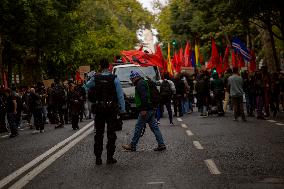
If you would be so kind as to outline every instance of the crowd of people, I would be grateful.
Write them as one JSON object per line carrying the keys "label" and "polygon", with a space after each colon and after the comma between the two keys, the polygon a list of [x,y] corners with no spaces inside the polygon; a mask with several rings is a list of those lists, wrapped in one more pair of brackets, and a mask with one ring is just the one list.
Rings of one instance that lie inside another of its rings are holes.
{"label": "crowd of people", "polygon": [[[197,71],[191,75],[184,72],[177,74],[172,78],[166,72],[160,85],[160,102],[156,110],[155,118],[160,125],[160,120],[164,113],[164,105],[168,113],[169,123],[172,127],[174,125],[173,116],[181,117],[185,114],[191,114],[196,106],[201,117],[207,117],[213,114],[220,116],[224,116],[228,109],[234,110],[234,120],[237,121],[240,115],[243,121],[246,121],[246,116],[254,116],[258,119],[265,119],[271,116],[276,117],[280,109],[280,103],[284,109],[284,73],[269,73],[267,67],[263,65],[262,69],[254,73],[249,73],[246,71],[241,71],[236,68],[226,70],[223,74],[218,74],[214,68],[211,72],[205,71]],[[25,120],[29,127],[34,130],[33,133],[43,133],[45,123],[55,124],[55,128],[63,128],[64,124],[71,123],[74,130],[79,128],[78,123],[85,117],[91,120],[92,116],[91,106],[88,106],[88,115],[85,114],[86,104],[88,104],[86,87],[83,86],[83,82],[76,82],[69,81],[63,84],[57,78],[49,88],[44,86],[43,82],[39,82],[35,85],[31,87],[27,87],[6,89],[2,87],[0,90],[0,133],[10,131],[10,137],[14,137],[18,135],[18,129],[22,127],[22,120]],[[243,106],[245,102],[246,115]],[[31,122],[33,116],[33,125]]]}
{"label": "crowd of people", "polygon": [[[74,83],[70,81],[63,84],[56,78],[50,87],[45,87],[43,82],[39,82],[35,85],[30,87],[23,87],[19,88],[13,87],[6,89],[1,86],[0,93],[0,110],[1,114],[0,119],[0,131],[1,133],[10,131],[10,137],[12,138],[18,136],[18,129],[23,128],[23,119],[30,129],[34,129],[33,134],[45,132],[44,125],[48,123],[54,124],[56,129],[64,127],[64,124],[72,123],[72,128],[75,130],[79,129],[78,124],[79,120],[82,121],[85,111],[86,93],[82,82]],[[88,114],[89,118],[91,118],[91,114]],[[33,117],[33,125],[31,121]]]}
{"label": "crowd of people", "polygon": [[[189,114],[193,112],[193,107],[196,106],[201,117],[207,117],[210,115],[215,114],[223,117],[228,110],[228,108],[234,111],[234,120],[237,121],[240,115],[245,122],[246,120],[246,116],[253,117],[255,116],[258,119],[265,119],[271,116],[276,117],[280,110],[280,104],[282,105],[282,109],[284,109],[284,74],[279,72],[277,73],[269,73],[267,67],[263,65],[262,69],[250,74],[246,71],[242,71],[237,68],[229,69],[219,75],[216,70],[208,71],[197,71],[193,74],[181,73],[176,75],[170,79],[168,74],[165,74],[160,88],[161,92],[161,103],[157,113],[158,122],[163,113],[165,104],[168,114],[171,126],[172,124],[172,117],[177,116],[181,117],[187,113]],[[172,110],[169,104],[172,100],[174,108],[174,115],[172,115]],[[246,115],[245,115],[243,104],[245,104]]]}

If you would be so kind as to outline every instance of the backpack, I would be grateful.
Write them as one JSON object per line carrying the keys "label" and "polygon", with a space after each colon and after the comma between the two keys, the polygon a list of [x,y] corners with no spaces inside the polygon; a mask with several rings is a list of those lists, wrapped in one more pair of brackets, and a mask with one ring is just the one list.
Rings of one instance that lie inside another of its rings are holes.
{"label": "backpack", "polygon": [[153,107],[156,108],[157,108],[160,103],[161,99],[160,93],[157,87],[155,81],[154,83],[151,79],[147,79],[149,80],[146,80],[150,95],[150,99]]}
{"label": "backpack", "polygon": [[88,98],[90,102],[94,104],[93,112],[96,113],[107,113],[114,112],[118,111],[118,101],[116,92],[116,88],[114,82],[116,76],[111,74],[109,75],[103,75],[99,74],[94,76],[95,78],[95,86],[90,88],[88,91]]}
{"label": "backpack", "polygon": [[56,104],[57,103],[64,104],[66,100],[66,92],[64,88],[61,84],[56,84],[52,90],[52,96]]}
{"label": "backpack", "polygon": [[167,80],[163,80],[163,81],[160,88],[160,94],[162,98],[168,98],[172,96],[172,90],[170,84]]}

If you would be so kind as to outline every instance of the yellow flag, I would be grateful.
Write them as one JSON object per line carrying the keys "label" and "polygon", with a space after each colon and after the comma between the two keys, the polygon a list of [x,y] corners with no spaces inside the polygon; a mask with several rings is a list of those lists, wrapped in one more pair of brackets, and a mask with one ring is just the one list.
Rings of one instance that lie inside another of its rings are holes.
{"label": "yellow flag", "polygon": [[201,65],[199,59],[199,48],[197,44],[195,44],[195,62],[198,67],[202,66]]}
{"label": "yellow flag", "polygon": [[172,76],[173,74],[171,61],[170,50],[170,43],[168,43],[168,50],[167,65],[167,69],[168,73]]}

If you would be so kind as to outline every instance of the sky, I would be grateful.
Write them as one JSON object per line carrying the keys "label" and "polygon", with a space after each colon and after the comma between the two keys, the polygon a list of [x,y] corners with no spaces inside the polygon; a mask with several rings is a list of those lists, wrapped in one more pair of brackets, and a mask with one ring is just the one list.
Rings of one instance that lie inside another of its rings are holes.
{"label": "sky", "polygon": [[[143,7],[147,8],[149,11],[153,11],[152,2],[154,0],[137,0],[142,3]],[[161,0],[159,1],[165,4],[167,0]]]}

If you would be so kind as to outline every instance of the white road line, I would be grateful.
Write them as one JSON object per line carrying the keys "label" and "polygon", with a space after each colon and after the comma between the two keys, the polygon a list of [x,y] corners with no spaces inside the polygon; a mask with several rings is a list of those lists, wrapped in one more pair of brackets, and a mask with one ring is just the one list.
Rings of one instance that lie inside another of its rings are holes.
{"label": "white road line", "polygon": [[91,133],[93,132],[93,128],[91,128],[75,139],[67,145],[57,152],[50,157],[42,163],[36,167],[32,170],[10,187],[8,188],[11,189],[21,189],[39,174],[64,154],[73,147],[79,142]]}
{"label": "white road line", "polygon": [[181,127],[183,128],[187,128],[189,127],[185,124],[181,124]]}
{"label": "white road line", "polygon": [[211,174],[216,174],[217,175],[222,173],[218,170],[218,169],[216,165],[212,159],[211,159],[204,160],[205,163],[209,170]]}
{"label": "white road line", "polygon": [[283,126],[284,124],[282,123],[276,123],[276,125]]}
{"label": "white road line", "polygon": [[166,182],[149,182],[146,184],[151,185],[155,185],[160,184],[161,185],[165,183]]}
{"label": "white road line", "polygon": [[10,135],[4,135],[2,136],[0,137],[2,138],[6,138]]}
{"label": "white road line", "polygon": [[190,130],[186,130],[187,135],[189,136],[193,136],[194,135]]}
{"label": "white road line", "polygon": [[182,122],[183,120],[181,118],[177,118],[177,121]]}
{"label": "white road line", "polygon": [[267,120],[267,121],[272,123],[276,123],[278,121],[272,120]]}
{"label": "white road line", "polygon": [[193,141],[193,144],[196,148],[197,149],[201,150],[204,149],[202,145],[201,145],[199,141]]}
{"label": "white road line", "polygon": [[2,188],[13,180],[20,175],[38,163],[51,154],[72,140],[85,131],[92,126],[94,122],[92,121],[77,132],[72,135],[54,146],[47,151],[36,158],[30,162],[19,169],[15,171],[0,181],[0,188]]}

